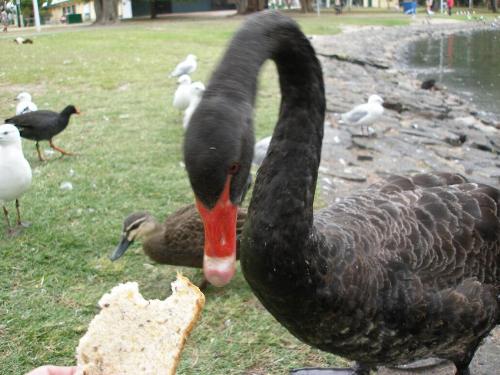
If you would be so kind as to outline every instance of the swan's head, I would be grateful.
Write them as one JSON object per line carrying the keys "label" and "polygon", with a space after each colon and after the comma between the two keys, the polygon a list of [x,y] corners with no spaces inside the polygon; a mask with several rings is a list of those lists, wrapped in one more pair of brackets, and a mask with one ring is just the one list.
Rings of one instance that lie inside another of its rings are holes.
{"label": "swan's head", "polygon": [[178,78],[177,83],[180,85],[187,84],[191,84],[191,79],[189,75],[185,74],[183,74]]}
{"label": "swan's head", "polygon": [[13,125],[11,124],[2,124],[4,125],[0,125],[0,145],[19,144],[21,143],[19,130]]}
{"label": "swan's head", "polygon": [[26,92],[21,92],[21,93],[17,95],[16,100],[19,101],[32,101],[32,98],[30,94]]}
{"label": "swan's head", "polygon": [[121,257],[135,240],[147,237],[155,230],[157,224],[154,218],[148,212],[137,212],[130,215],[124,220],[121,240],[110,257],[111,260],[114,261]]}
{"label": "swan's head", "polygon": [[202,100],[193,115],[185,135],[184,146],[184,159],[191,185],[195,195],[196,204],[203,221],[205,233],[204,260],[204,271],[206,279],[217,287],[229,283],[236,269],[236,230],[237,208],[241,204],[247,190],[253,153],[254,139],[252,124],[252,106],[248,103],[231,102],[209,91]]}
{"label": "swan's head", "polygon": [[375,104],[377,104],[382,105],[384,101],[379,95],[371,95],[368,100],[368,103]]}

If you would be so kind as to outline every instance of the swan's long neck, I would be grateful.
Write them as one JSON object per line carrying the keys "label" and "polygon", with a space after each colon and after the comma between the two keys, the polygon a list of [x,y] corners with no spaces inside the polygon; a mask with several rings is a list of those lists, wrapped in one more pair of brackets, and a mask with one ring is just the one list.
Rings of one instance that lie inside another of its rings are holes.
{"label": "swan's long neck", "polygon": [[[278,122],[276,126],[267,156],[258,173],[249,210],[249,224],[245,229],[247,239],[242,247],[242,266],[248,269],[246,277],[267,278],[268,274],[255,274],[256,270],[264,273],[276,267],[286,265],[287,269],[276,269],[275,276],[293,277],[293,272],[302,272],[304,266],[297,249],[305,250],[312,238],[313,218],[313,203],[321,152],[325,107],[324,88],[321,67],[309,42],[294,22],[278,14],[269,13],[267,18],[255,18],[255,22],[264,21],[257,27],[251,25],[234,40],[227,53],[233,57],[228,71],[236,74],[225,79],[221,71],[218,80],[219,84],[218,90],[233,90],[231,97],[245,97],[253,107],[255,97],[257,76],[263,62],[269,58],[275,61],[278,70],[282,96]],[[232,79],[240,81],[240,85],[235,85]]]}

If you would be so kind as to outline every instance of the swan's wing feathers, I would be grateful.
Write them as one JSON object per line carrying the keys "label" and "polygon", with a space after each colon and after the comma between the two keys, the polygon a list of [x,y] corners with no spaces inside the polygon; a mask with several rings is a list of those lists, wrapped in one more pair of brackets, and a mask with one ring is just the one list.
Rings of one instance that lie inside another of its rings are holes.
{"label": "swan's wing feathers", "polygon": [[385,193],[389,193],[397,191],[414,190],[418,188],[426,188],[459,184],[468,182],[464,176],[454,173],[426,173],[422,174],[417,174],[412,176],[390,175],[385,176],[384,181],[369,186],[368,189],[373,190],[378,190]]}
{"label": "swan's wing feathers", "polygon": [[352,258],[368,257],[373,264],[373,272],[385,272],[388,266],[399,267],[420,278],[423,284],[442,288],[454,286],[465,277],[477,277],[481,281],[500,283],[500,247],[499,194],[498,190],[484,185],[468,183],[459,185],[439,186],[432,188],[387,192],[368,191],[345,199],[332,206],[320,211],[315,216],[315,228],[337,248],[337,252],[329,261],[332,268],[339,258],[345,263],[345,254],[350,253]]}

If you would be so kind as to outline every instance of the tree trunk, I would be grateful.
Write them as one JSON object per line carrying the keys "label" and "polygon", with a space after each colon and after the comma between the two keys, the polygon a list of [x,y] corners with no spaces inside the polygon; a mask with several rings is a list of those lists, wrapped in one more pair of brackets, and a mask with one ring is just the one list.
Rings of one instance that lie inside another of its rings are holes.
{"label": "tree trunk", "polygon": [[119,21],[118,16],[118,0],[94,0],[94,7],[96,15],[96,19],[94,24],[108,24],[115,23]]}
{"label": "tree trunk", "polygon": [[150,15],[151,19],[153,19],[157,18],[157,9],[156,11],[157,0],[152,0],[150,3]]}
{"label": "tree trunk", "polygon": [[237,7],[237,13],[240,14],[244,14],[256,12],[265,9],[266,5],[266,0],[237,0],[239,1],[235,1],[235,3]]}
{"label": "tree trunk", "polygon": [[492,12],[497,13],[497,0],[491,0],[491,8]]}
{"label": "tree trunk", "polygon": [[314,12],[312,5],[312,0],[300,0],[301,10],[303,13]]}

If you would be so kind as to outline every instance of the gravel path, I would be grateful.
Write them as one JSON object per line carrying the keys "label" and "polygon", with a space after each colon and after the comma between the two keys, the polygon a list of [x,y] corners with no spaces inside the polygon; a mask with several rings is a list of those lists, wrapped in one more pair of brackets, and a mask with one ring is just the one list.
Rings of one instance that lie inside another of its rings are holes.
{"label": "gravel path", "polygon": [[[405,27],[350,29],[340,35],[313,37],[313,43],[323,65],[327,97],[327,125],[325,129],[322,164],[320,168],[320,182],[323,201],[328,202],[375,182],[388,173],[408,174],[436,170],[458,172],[473,180],[500,186],[500,124],[495,120],[487,117],[464,100],[443,88],[433,91],[421,89],[419,81],[404,66],[404,46],[417,39],[462,32],[472,32],[486,25],[471,23],[422,24]],[[338,123],[337,113],[346,111],[355,105],[365,102],[369,95],[377,93],[383,97],[387,106],[383,118],[374,125],[376,137],[358,137],[360,129],[349,128]],[[475,356],[471,369],[473,375],[489,375],[500,374],[500,328],[496,328]],[[454,375],[454,365],[444,364],[439,367],[400,371],[380,368],[378,374],[390,375],[415,374]]]}

